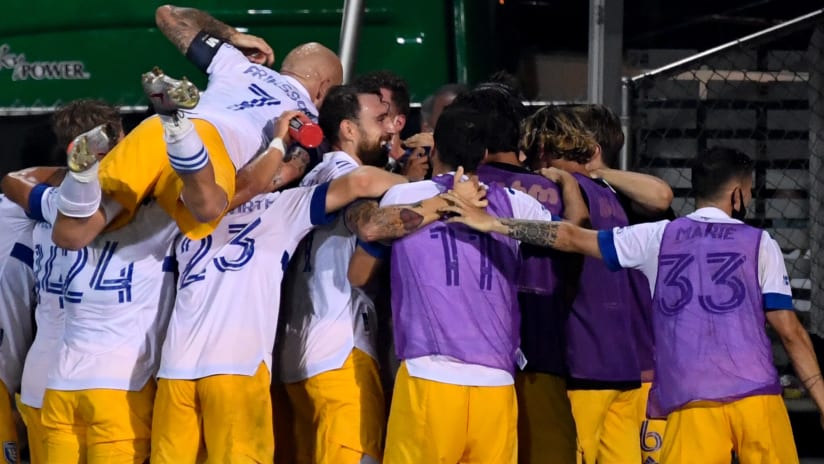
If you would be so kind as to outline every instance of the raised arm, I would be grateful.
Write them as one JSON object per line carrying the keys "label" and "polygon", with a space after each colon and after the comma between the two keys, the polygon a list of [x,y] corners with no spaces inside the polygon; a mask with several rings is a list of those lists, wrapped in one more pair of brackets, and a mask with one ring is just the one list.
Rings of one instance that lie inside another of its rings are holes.
{"label": "raised arm", "polygon": [[488,233],[493,232],[508,236],[527,244],[545,247],[550,247],[561,251],[578,253],[601,259],[602,255],[598,243],[598,232],[593,230],[585,229],[567,222],[557,221],[541,221],[497,218],[490,215],[483,209],[472,206],[463,200],[451,194],[444,194],[444,198],[450,202],[449,206],[441,208],[440,212],[455,215],[446,222],[459,222],[479,231]]}
{"label": "raised arm", "polygon": [[274,53],[269,45],[261,38],[239,32],[234,28],[218,20],[201,10],[170,5],[163,5],[157,9],[155,15],[156,23],[161,32],[185,55],[194,39],[201,31],[221,39],[241,49],[248,58],[255,63],[270,65],[274,62]]}
{"label": "raised arm", "polygon": [[327,192],[326,211],[331,212],[339,210],[358,199],[367,198],[376,198],[381,196],[392,186],[408,182],[404,177],[390,173],[376,167],[368,166],[361,166],[351,172],[332,181]]}
{"label": "raised arm", "polygon": [[66,168],[60,167],[34,167],[11,173],[4,176],[0,185],[5,196],[29,213],[29,199],[32,189],[37,185],[43,183],[56,186],[59,185],[66,173]]}
{"label": "raised arm", "polygon": [[[380,207],[377,201],[362,201],[354,204],[347,209],[345,218],[348,229],[364,242],[386,241],[403,237],[441,218],[440,209],[449,206],[450,202],[442,195],[435,196],[412,204]],[[458,167],[453,182],[451,194],[476,207],[485,207],[488,203],[486,199],[486,190],[476,181],[472,181],[463,175],[463,167]]]}
{"label": "raised arm", "polygon": [[603,179],[613,187],[628,197],[633,203],[634,208],[640,213],[647,215],[657,215],[667,210],[671,205],[673,198],[673,192],[669,185],[661,179],[652,175],[603,167],[589,172],[594,177]]}

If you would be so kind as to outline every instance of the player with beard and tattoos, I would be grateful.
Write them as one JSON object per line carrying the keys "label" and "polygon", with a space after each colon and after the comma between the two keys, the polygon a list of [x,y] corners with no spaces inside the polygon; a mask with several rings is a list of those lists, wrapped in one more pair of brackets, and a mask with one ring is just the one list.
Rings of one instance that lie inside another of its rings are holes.
{"label": "player with beard and tattoos", "polygon": [[[327,225],[318,227],[303,239],[285,277],[283,315],[286,323],[278,342],[280,349],[280,378],[285,384],[293,412],[296,452],[295,463],[354,464],[365,462],[377,463],[381,460],[385,423],[384,402],[375,347],[376,319],[372,300],[360,290],[351,286],[347,278],[348,263],[356,247],[356,236],[350,232],[342,216]],[[318,121],[333,149],[302,181],[301,186],[308,187],[331,181],[356,169],[361,165],[381,166],[385,165],[387,144],[395,134],[387,103],[382,102],[380,92],[371,93],[360,91],[351,85],[332,88],[327,96]],[[377,248],[365,245],[370,251]]]}

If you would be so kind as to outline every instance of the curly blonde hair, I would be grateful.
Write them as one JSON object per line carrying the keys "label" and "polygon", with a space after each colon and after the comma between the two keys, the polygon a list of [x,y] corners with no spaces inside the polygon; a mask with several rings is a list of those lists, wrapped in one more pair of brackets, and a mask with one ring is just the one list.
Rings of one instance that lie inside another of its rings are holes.
{"label": "curly blonde hair", "polygon": [[532,115],[524,120],[521,130],[520,148],[526,154],[527,164],[534,168],[544,162],[554,159],[562,159],[584,164],[591,160],[596,151],[598,144],[594,134],[586,128],[576,113],[569,107],[550,105],[541,108]]}

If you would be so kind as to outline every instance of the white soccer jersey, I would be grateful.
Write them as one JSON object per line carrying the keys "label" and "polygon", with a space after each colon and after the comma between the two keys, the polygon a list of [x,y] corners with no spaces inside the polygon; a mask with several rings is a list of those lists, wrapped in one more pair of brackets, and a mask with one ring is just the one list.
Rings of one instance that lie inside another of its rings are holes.
{"label": "white soccer jersey", "polygon": [[[404,360],[410,376],[451,384],[471,386],[500,386],[511,385],[515,382],[510,372],[485,366],[464,363],[448,356],[434,355]],[[445,189],[433,181],[422,181],[394,186],[385,194],[381,202],[381,207],[414,203],[441,194]],[[527,194],[511,188],[506,188],[515,219],[547,221],[553,221],[551,213],[539,202]],[[513,274],[518,270],[512,269]]]}
{"label": "white soccer jersey", "polygon": [[[634,268],[643,272],[649,281],[651,293],[654,294],[657,277],[659,251],[665,228],[670,221],[666,220],[652,223],[639,224],[600,232],[599,242],[605,262],[612,268],[619,267]],[[790,282],[781,250],[776,241],[771,238],[768,232],[762,230],[762,238],[759,245],[758,268],[759,283],[761,287],[765,309],[792,309],[791,290]],[[700,222],[741,223],[741,221],[731,218],[719,208],[707,207],[696,210],[686,217]]]}
{"label": "white soccer jersey", "polygon": [[34,341],[26,356],[22,378],[21,397],[22,403],[34,408],[41,408],[46,387],[49,370],[56,364],[63,335],[65,309],[64,311],[63,286],[68,272],[76,262],[78,252],[59,248],[52,242],[52,225],[57,215],[56,202],[59,192],[57,188],[44,188],[37,186],[30,195],[30,211],[33,217],[38,219],[33,231],[34,267],[36,298],[35,318],[37,329]]}
{"label": "white soccer jersey", "polygon": [[228,44],[223,44],[213,58],[207,70],[209,77],[207,88],[202,94],[199,104],[192,110],[186,112],[190,118],[205,119],[216,127],[236,168],[242,167],[256,155],[267,147],[273,136],[273,122],[283,111],[304,110],[316,117],[318,112],[307,92],[299,82],[290,77],[282,75],[270,68],[252,63],[236,48]]}
{"label": "white soccer jersey", "polygon": [[261,195],[227,213],[210,236],[195,242],[183,236],[175,243],[180,272],[176,302],[163,347],[159,377],[173,379],[195,379],[221,374],[253,375],[263,361],[271,373],[272,355],[278,317],[282,278],[291,256],[302,238],[316,225],[327,223],[331,218],[325,214],[328,183],[315,187],[300,187],[280,192]]}
{"label": "white soccer jersey", "polygon": [[[110,389],[139,391],[157,370],[160,343],[173,300],[174,287],[171,254],[174,238],[178,233],[175,223],[155,202],[140,206],[134,219],[122,228],[99,236],[86,247],[77,251],[67,271],[61,277],[63,290],[60,301],[65,310],[64,330],[59,344],[57,359],[49,371],[47,388],[57,390]],[[48,208],[55,207],[56,195],[46,197],[43,202],[52,202]]]}
{"label": "white soccer jersey", "polygon": [[0,231],[0,379],[10,392],[16,392],[20,387],[24,359],[32,339],[33,333],[31,321],[31,310],[33,306],[33,298],[34,278],[32,270],[32,232],[35,221],[27,217],[24,210],[0,194],[0,220],[2,224]]}
{"label": "white soccer jersey", "polygon": [[[324,372],[342,367],[354,346],[376,359],[374,333],[370,328],[376,324],[374,306],[370,298],[358,289],[351,288],[348,278],[348,267],[356,246],[356,237],[346,228],[342,214],[332,223],[314,230],[300,243],[284,281],[284,316],[287,321],[280,345],[281,349],[279,369],[281,380],[288,383],[297,382]],[[325,154],[323,161],[304,177],[301,185],[310,186],[331,181],[356,169],[360,165],[346,153],[337,151]]]}

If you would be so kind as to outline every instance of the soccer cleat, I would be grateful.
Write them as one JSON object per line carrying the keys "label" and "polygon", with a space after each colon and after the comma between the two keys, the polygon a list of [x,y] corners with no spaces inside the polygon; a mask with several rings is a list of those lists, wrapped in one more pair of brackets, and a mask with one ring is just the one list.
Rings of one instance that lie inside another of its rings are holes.
{"label": "soccer cleat", "polygon": [[179,110],[193,109],[198,103],[200,96],[198,88],[185,77],[181,80],[174,79],[168,76],[159,68],[155,66],[152,71],[142,74],[142,84],[144,92],[151,102],[156,112],[162,115],[176,115]]}
{"label": "soccer cleat", "polygon": [[107,127],[104,123],[76,137],[69,145],[67,149],[67,160],[69,169],[73,172],[79,173],[87,170],[112,148],[112,143],[115,139],[107,133]]}

